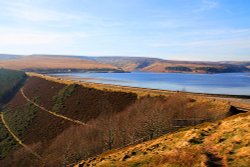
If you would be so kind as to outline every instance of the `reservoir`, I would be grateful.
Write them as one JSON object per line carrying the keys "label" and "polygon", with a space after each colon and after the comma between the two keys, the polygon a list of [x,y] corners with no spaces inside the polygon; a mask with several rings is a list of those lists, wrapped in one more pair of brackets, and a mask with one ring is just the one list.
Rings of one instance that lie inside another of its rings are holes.
{"label": "reservoir", "polygon": [[239,95],[250,95],[250,73],[231,73],[209,74],[195,74],[173,73],[163,73],[141,72],[133,72],[129,73],[69,73],[53,74],[51,75],[60,77],[64,76],[86,81],[98,83],[119,85],[136,87],[157,89],[178,91],[182,91],[200,93],[218,94]]}

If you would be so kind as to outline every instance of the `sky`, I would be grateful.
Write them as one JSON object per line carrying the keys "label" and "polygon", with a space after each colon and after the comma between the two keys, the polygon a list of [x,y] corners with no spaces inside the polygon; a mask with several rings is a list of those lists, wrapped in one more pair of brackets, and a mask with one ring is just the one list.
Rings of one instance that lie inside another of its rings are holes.
{"label": "sky", "polygon": [[220,61],[228,60],[245,61],[250,61],[250,0],[0,0],[0,53],[17,54],[52,54],[75,55],[100,56],[121,56],[154,57],[172,60]]}

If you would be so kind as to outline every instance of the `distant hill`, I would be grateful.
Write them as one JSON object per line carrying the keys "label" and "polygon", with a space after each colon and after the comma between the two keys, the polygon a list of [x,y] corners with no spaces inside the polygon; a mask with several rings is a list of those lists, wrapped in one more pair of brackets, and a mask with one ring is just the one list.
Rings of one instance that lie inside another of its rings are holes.
{"label": "distant hill", "polygon": [[23,56],[18,55],[4,54],[0,54],[0,60],[7,60],[20,58]]}
{"label": "distant hill", "polygon": [[13,59],[3,60],[0,61],[0,67],[19,70],[27,71],[44,73],[63,72],[74,72],[83,71],[81,72],[90,71],[97,71],[104,72],[121,71],[116,67],[112,65],[98,62],[90,60],[77,58],[73,57],[56,56],[42,55],[34,55],[30,56],[24,56],[17,59]]}
{"label": "distant hill", "polygon": [[161,62],[157,62],[153,64],[142,69],[140,70],[142,71],[161,72],[173,72],[200,73],[224,73],[243,72],[248,72],[250,71],[247,67],[243,65],[229,64],[216,63],[204,62],[194,62],[168,61],[165,61]]}
{"label": "distant hill", "polygon": [[84,56],[57,55],[44,55],[38,54],[36,55],[26,56],[4,55],[0,56],[0,67],[22,70],[26,71],[43,72],[49,73],[50,72],[73,72],[71,71],[80,72],[90,71],[105,72],[121,72],[125,71],[129,72],[134,71],[159,72],[168,72],[191,73],[221,73],[244,72],[250,72],[250,62],[225,61],[221,62],[213,62],[191,61],[180,61],[166,60],[157,58],[139,57],[131,57],[109,56],[102,56],[98,57]]}
{"label": "distant hill", "polygon": [[250,62],[202,62],[196,61],[198,62],[192,61],[176,61],[159,59],[155,58],[135,57],[95,57],[96,61],[114,65],[126,71],[137,71],[158,72],[173,72],[194,73],[219,73],[240,72],[248,72],[250,68],[249,67]]}
{"label": "distant hill", "polygon": [[158,62],[165,61],[162,59],[153,58],[139,57],[95,57],[95,60],[99,62],[110,64],[111,64],[120,68],[121,68],[126,71],[140,71],[142,69],[155,63]]}

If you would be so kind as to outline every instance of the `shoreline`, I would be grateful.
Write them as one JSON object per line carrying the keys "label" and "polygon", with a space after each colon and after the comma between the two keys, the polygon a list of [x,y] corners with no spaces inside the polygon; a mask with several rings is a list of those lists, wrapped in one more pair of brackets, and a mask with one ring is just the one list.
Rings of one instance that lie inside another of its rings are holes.
{"label": "shoreline", "polygon": [[250,111],[250,96],[244,95],[235,95],[215,94],[197,93],[189,92],[175,91],[167,90],[155,89],[136,87],[129,86],[125,86],[110,84],[106,84],[98,83],[87,81],[82,81],[78,79],[74,79],[73,77],[66,77],[68,78],[63,77],[59,77],[41,74],[35,73],[27,73],[28,76],[33,76],[42,78],[51,81],[63,84],[68,84],[66,85],[73,84],[78,84],[86,87],[93,88],[101,90],[113,91],[128,92],[136,93],[138,96],[138,98],[146,96],[165,96],[167,97],[173,94],[178,93],[183,93],[183,94],[188,96],[191,98],[208,98],[218,100],[226,101],[230,103],[232,104],[230,105],[238,106],[249,109]]}
{"label": "shoreline", "polygon": [[[250,99],[250,95],[232,94],[210,93],[194,92],[189,91],[175,90],[163,89],[144,87],[131,86],[127,85],[123,85],[108,83],[94,82],[95,80],[107,81],[117,81],[125,83],[129,82],[130,84],[130,81],[125,81],[112,79],[98,78],[93,78],[89,77],[87,78],[83,78],[79,76],[61,75],[48,75],[49,76],[62,79],[65,79],[77,81],[84,82],[92,84],[104,85],[118,87],[126,87],[138,89],[144,89],[153,91],[157,91],[164,92],[162,91],[173,92],[179,92],[192,94],[201,95],[215,96],[227,98],[235,98]],[[46,75],[48,74],[44,74]]]}

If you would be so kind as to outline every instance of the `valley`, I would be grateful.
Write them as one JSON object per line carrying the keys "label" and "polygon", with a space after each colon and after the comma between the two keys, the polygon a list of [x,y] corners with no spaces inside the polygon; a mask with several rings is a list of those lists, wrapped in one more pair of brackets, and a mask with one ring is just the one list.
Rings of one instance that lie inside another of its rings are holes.
{"label": "valley", "polygon": [[250,4],[250,0],[129,0],[125,1],[119,0],[12,0],[6,1],[0,0],[0,167],[250,167]]}

